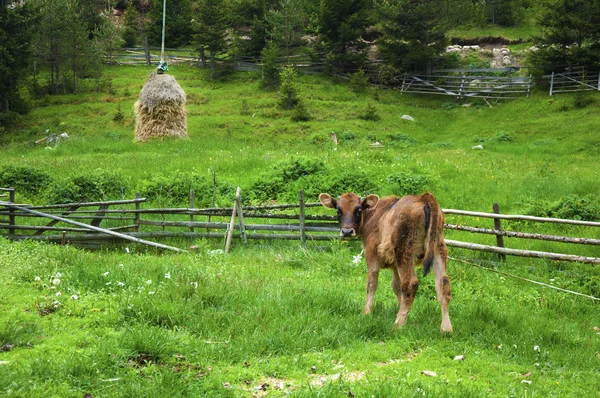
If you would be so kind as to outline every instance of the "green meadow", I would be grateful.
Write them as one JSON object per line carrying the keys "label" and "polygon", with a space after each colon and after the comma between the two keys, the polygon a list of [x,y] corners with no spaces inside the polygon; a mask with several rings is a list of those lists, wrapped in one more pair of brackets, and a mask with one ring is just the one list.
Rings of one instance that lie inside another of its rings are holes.
{"label": "green meadow", "polygon": [[[443,337],[439,330],[441,317],[432,276],[422,277],[415,305],[403,330],[391,331],[397,308],[388,272],[382,272],[373,315],[362,317],[367,267],[352,260],[361,251],[359,242],[300,243],[235,242],[231,254],[220,254],[221,240],[173,241],[178,247],[199,246],[197,253],[175,254],[134,247],[128,255],[121,247],[89,251],[46,244],[0,240],[0,395],[20,397],[221,396],[365,397],[598,396],[600,392],[600,320],[597,301],[529,283],[474,266],[459,260],[600,298],[600,269],[594,265],[510,257],[503,263],[495,256],[450,248],[449,274],[453,292],[450,313],[455,332]],[[134,104],[151,68],[110,66],[101,81],[82,82],[83,94],[40,98],[31,112],[0,138],[0,186],[16,185],[18,203],[58,202],[93,192],[100,199],[132,198],[141,192],[152,205],[185,205],[190,187],[197,192],[198,206],[211,206],[213,172],[217,180],[217,206],[231,206],[237,185],[246,204],[296,202],[300,188],[305,190],[308,202],[317,202],[320,191],[338,195],[346,190],[387,195],[432,191],[443,208],[490,212],[496,201],[503,212],[600,221],[600,140],[598,136],[600,97],[597,93],[549,96],[543,87],[535,88],[530,98],[497,102],[403,95],[397,90],[372,89],[356,94],[345,80],[301,75],[296,83],[311,120],[293,122],[293,112],[278,108],[278,92],[260,90],[260,73],[235,73],[220,81],[210,81],[206,70],[172,65],[169,71],[187,93],[187,121],[189,140],[134,143]],[[502,223],[505,229],[600,239],[599,228],[513,222]],[[600,257],[598,247],[506,238],[507,247]],[[446,238],[494,245],[495,237],[448,231]],[[492,220],[448,215],[447,222],[491,228]],[[66,132],[70,138],[55,145],[34,145],[41,137]],[[94,189],[82,192],[82,180]]]}

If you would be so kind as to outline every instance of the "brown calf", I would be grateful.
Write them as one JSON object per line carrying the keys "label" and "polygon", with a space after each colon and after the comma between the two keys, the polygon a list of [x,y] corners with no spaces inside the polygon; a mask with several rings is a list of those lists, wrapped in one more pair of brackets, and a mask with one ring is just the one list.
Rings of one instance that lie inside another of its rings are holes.
{"label": "brown calf", "polygon": [[394,328],[402,327],[405,323],[417,292],[419,282],[414,269],[416,263],[422,261],[425,276],[433,265],[437,297],[441,305],[442,315],[441,332],[452,333],[452,328],[448,311],[451,294],[449,279],[446,274],[447,250],[443,236],[444,215],[433,195],[428,193],[419,196],[389,197],[380,198],[376,195],[369,195],[364,199],[353,193],[345,193],[336,200],[326,193],[321,193],[320,200],[325,207],[337,210],[341,237],[361,236],[368,269],[366,302],[363,313],[368,315],[372,310],[374,295],[377,288],[379,271],[383,268],[390,268],[392,272],[392,288],[396,296],[400,309],[394,324]]}

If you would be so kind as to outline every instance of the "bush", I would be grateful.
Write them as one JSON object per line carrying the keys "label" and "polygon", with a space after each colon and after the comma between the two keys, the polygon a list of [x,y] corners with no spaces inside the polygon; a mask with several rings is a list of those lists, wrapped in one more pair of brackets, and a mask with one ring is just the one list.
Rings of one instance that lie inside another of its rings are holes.
{"label": "bush", "polygon": [[304,101],[299,100],[295,108],[293,109],[291,119],[293,122],[307,121],[311,120],[311,117],[309,113],[304,104]]}
{"label": "bush", "polygon": [[431,182],[427,176],[419,174],[404,172],[402,172],[388,177],[386,181],[391,187],[393,193],[400,196],[407,195],[418,195],[424,193]]}
{"label": "bush", "polygon": [[126,196],[128,189],[126,182],[122,177],[110,172],[101,170],[97,170],[91,173],[83,175],[78,175],[66,180],[57,182],[52,185],[48,193],[48,200],[50,204],[65,203],[72,203],[120,199]]}
{"label": "bush", "polygon": [[280,77],[278,69],[278,65],[279,51],[276,45],[272,42],[271,42],[265,46],[261,53],[262,71],[261,87],[265,90],[273,90],[279,86],[280,82]]}
{"label": "bush", "polygon": [[254,181],[248,190],[246,190],[248,199],[253,203],[265,203],[276,199],[284,191],[284,184],[282,178],[274,177],[271,174],[265,173],[260,176],[258,180]]}
{"label": "bush", "polygon": [[30,166],[8,166],[0,171],[0,187],[14,187],[18,192],[28,196],[39,194],[49,186],[52,181],[52,177],[47,173]]}
{"label": "bush", "polygon": [[545,217],[569,219],[589,221],[595,221],[600,220],[600,207],[592,197],[575,195],[564,197],[554,202],[543,202],[529,203],[528,207],[525,211],[526,214],[541,217]]}
{"label": "bush", "polygon": [[352,91],[358,93],[364,93],[369,85],[369,81],[363,69],[359,68],[350,78],[349,86]]}
{"label": "bush", "polygon": [[380,120],[380,116],[379,116],[375,107],[369,102],[363,113],[359,114],[358,117],[359,118],[363,120],[372,121],[376,121]]}
{"label": "bush", "polygon": [[195,206],[200,207],[209,206],[212,201],[212,196],[214,188],[212,183],[205,177],[196,173],[185,173],[177,171],[168,175],[156,174],[152,176],[149,180],[144,180],[139,188],[140,194],[150,200],[158,202],[162,206],[189,203],[190,190],[194,189]]}
{"label": "bush", "polygon": [[325,164],[320,160],[316,160],[308,158],[303,159],[295,159],[288,163],[284,163],[277,167],[278,170],[277,177],[282,179],[283,182],[286,183],[300,179],[302,177],[323,172],[325,169]]}
{"label": "bush", "polygon": [[354,192],[360,195],[362,195],[368,192],[375,192],[378,187],[371,177],[366,172],[359,170],[347,170],[338,175],[331,176],[327,179],[330,185],[324,187],[326,192],[337,195],[346,192]]}
{"label": "bush", "polygon": [[288,66],[283,69],[281,73],[281,80],[280,99],[279,104],[281,108],[286,109],[291,109],[297,105],[299,101],[298,94],[298,89],[295,80],[297,76],[297,71],[292,67]]}

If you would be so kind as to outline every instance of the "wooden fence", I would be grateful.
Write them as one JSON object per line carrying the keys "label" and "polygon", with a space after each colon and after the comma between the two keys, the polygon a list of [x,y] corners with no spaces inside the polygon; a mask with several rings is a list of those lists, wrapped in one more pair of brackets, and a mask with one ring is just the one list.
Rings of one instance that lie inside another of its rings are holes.
{"label": "wooden fence", "polygon": [[458,98],[510,99],[529,96],[531,90],[532,76],[518,76],[512,75],[516,68],[495,68],[491,69],[450,69],[436,70],[430,75],[405,74],[395,78],[401,92],[424,94],[431,94],[452,96]]}
{"label": "wooden fence", "polygon": [[561,93],[589,91],[600,91],[600,72],[587,70],[584,68],[575,68],[562,72],[552,72],[552,74],[543,76],[550,79],[550,87],[549,94],[551,95]]}
{"label": "wooden fence", "polygon": [[[143,239],[183,238],[188,239],[222,239],[228,252],[233,239],[245,243],[249,240],[295,240],[306,246],[307,242],[340,239],[336,216],[324,214],[320,203],[305,203],[303,190],[299,195],[299,203],[258,206],[244,206],[238,189],[232,208],[194,208],[192,191],[190,197],[190,206],[181,208],[142,208],[145,198],[126,200],[34,206],[14,204],[14,189],[0,189],[9,192],[9,201],[0,202],[0,231],[7,231],[0,234],[14,240],[41,240],[90,248],[96,248],[107,244],[122,243],[124,239],[165,249],[182,250]],[[496,203],[493,213],[475,212],[451,209],[443,209],[448,219],[454,216],[493,219],[493,228],[485,228],[468,225],[445,224],[447,231],[459,231],[476,234],[495,235],[496,246],[446,239],[447,245],[451,247],[516,256],[545,258],[556,260],[600,264],[600,258],[569,254],[506,248],[503,237],[538,240],[576,245],[600,246],[600,239],[562,236],[503,230],[501,220],[523,221],[534,223],[548,223],[599,228],[600,222],[548,218],[519,215],[500,214]]]}

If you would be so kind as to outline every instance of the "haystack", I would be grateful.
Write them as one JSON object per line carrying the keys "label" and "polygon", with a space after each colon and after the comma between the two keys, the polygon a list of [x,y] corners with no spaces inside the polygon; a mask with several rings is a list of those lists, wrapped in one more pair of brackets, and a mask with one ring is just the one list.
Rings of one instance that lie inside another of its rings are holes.
{"label": "haystack", "polygon": [[173,76],[166,74],[158,74],[154,71],[148,78],[144,86],[141,91],[139,99],[135,104],[136,120],[136,134],[135,141],[145,141],[151,139],[180,138],[188,138],[186,126],[186,108],[185,110],[186,97],[185,93]]}

